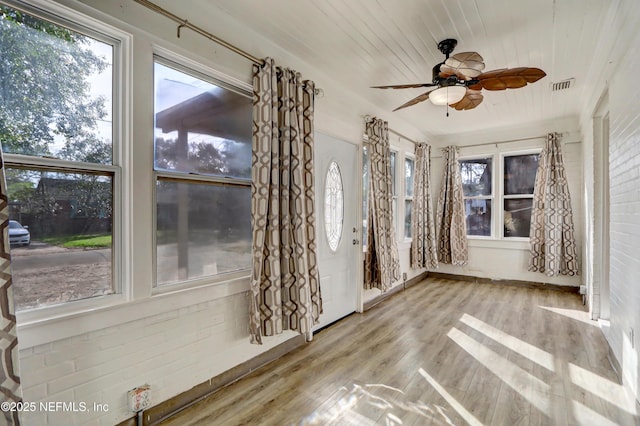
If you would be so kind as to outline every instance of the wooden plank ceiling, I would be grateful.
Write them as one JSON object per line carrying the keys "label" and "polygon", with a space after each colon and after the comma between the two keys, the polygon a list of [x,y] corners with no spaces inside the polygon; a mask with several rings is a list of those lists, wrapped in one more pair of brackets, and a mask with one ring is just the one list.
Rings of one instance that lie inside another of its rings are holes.
{"label": "wooden plank ceiling", "polygon": [[[509,127],[543,120],[577,115],[585,92],[589,90],[588,76],[593,50],[610,8],[616,3],[608,0],[306,0],[190,0],[188,8],[181,7],[188,15],[201,17],[222,12],[243,23],[305,61],[324,75],[330,76],[371,102],[390,112],[385,118],[392,122],[394,114],[429,135],[452,134],[498,127]],[[495,92],[483,91],[485,98],[481,106],[469,111],[452,111],[450,118],[445,118],[445,107],[436,107],[428,101],[391,114],[393,109],[421,93],[424,89],[386,90],[370,89],[375,85],[431,82],[431,67],[445,59],[435,45],[444,38],[456,38],[459,44],[454,52],[477,51],[485,58],[486,70],[527,66],[542,68],[548,77],[524,88]],[[569,78],[576,78],[572,89],[552,93],[550,84]]]}

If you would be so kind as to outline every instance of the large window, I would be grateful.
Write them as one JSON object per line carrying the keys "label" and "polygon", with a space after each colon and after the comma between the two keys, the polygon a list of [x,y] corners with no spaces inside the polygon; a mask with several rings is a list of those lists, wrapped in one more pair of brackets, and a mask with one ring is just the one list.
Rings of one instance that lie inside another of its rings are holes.
{"label": "large window", "polygon": [[69,27],[54,22],[54,18],[35,15],[0,5],[0,140],[4,152],[8,196],[14,297],[17,310],[24,310],[110,294],[120,291],[114,280],[114,241],[118,234],[114,229],[114,206],[120,196],[116,183],[120,180],[120,166],[115,152],[120,143],[113,129],[118,127],[114,120],[113,83],[118,81],[113,69],[114,59],[118,57],[119,43],[112,38],[79,26]]}
{"label": "large window", "polygon": [[250,221],[252,100],[247,94],[165,60],[157,58],[154,69],[155,91],[155,160],[156,182],[156,234],[157,286],[219,275],[249,268],[251,259],[251,225]]}
{"label": "large window", "polygon": [[492,172],[493,157],[484,157],[482,158],[468,159],[460,160],[460,165],[464,199],[467,231],[467,235],[484,236],[488,237],[492,235],[492,211],[493,195]]}
{"label": "large window", "polygon": [[529,237],[534,187],[538,163],[539,154],[528,154],[524,155],[504,156],[504,175],[503,196],[504,208],[503,231],[504,237]]}
{"label": "large window", "polygon": [[[538,164],[539,153],[527,153],[525,154],[505,154],[501,156],[502,161],[495,170],[493,156],[484,156],[476,158],[466,158],[459,160],[463,187],[467,232],[469,236],[506,239],[517,238],[528,238],[530,225],[534,186]],[[502,215],[499,211],[502,206]]]}

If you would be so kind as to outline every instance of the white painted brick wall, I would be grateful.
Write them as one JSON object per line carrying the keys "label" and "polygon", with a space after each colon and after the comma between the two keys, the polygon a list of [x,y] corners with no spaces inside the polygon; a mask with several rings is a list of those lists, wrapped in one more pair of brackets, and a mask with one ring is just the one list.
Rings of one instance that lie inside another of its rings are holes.
{"label": "white painted brick wall", "polygon": [[86,403],[90,409],[96,403],[109,405],[108,412],[69,413],[61,411],[50,413],[40,411],[25,414],[24,419],[27,425],[95,424],[114,424],[134,415],[127,408],[126,392],[133,387],[147,383],[151,384],[153,404],[166,400],[239,364],[291,337],[294,333],[286,333],[282,337],[271,339],[264,346],[250,345],[248,331],[248,301],[245,293],[194,305],[166,313],[20,351],[22,380],[25,401],[38,403],[48,401]]}
{"label": "white painted brick wall", "polygon": [[[640,2],[629,0],[622,0],[611,16],[608,27],[616,29],[606,34],[600,42],[602,48],[594,54],[594,58],[600,58],[600,68],[593,71],[594,81],[599,81],[594,85],[592,97],[582,111],[582,128],[584,133],[592,132],[592,118],[599,97],[608,90],[609,97],[610,129],[609,153],[610,193],[610,326],[602,329],[622,369],[623,380],[639,400],[640,376],[640,354],[638,334],[640,330],[640,286],[638,282],[640,271],[640,86],[628,83],[637,79],[637,70],[640,65],[640,35],[637,30],[640,25]],[[585,167],[587,173],[592,173],[593,164],[586,160]],[[630,332],[633,327],[635,337],[631,342]],[[594,211],[587,211],[590,217],[594,216]],[[597,253],[599,248],[595,245],[592,250]],[[586,192],[593,192],[593,188],[586,188]]]}

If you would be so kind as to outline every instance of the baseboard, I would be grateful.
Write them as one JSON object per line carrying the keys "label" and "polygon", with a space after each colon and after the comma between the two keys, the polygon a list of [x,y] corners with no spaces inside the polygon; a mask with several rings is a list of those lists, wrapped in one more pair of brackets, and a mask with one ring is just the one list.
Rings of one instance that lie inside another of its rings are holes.
{"label": "baseboard", "polygon": [[410,279],[404,283],[396,286],[387,291],[364,303],[363,307],[363,311],[366,311],[370,309],[398,292],[403,290],[416,284],[426,279],[429,273],[426,271]]}
{"label": "baseboard", "polygon": [[160,403],[144,411],[142,425],[138,425],[137,420],[135,416],[120,423],[116,426],[148,426],[157,424],[174,414],[192,405],[214,393],[224,387],[238,380],[257,369],[281,357],[295,349],[305,344],[305,335],[298,335],[251,359],[180,394],[174,397]]}
{"label": "baseboard", "polygon": [[539,282],[516,280],[495,279],[478,277],[473,276],[452,274],[436,272],[429,272],[427,277],[434,278],[473,282],[480,284],[490,284],[521,287],[528,288],[552,290],[579,294],[579,286],[566,286],[554,284]]}

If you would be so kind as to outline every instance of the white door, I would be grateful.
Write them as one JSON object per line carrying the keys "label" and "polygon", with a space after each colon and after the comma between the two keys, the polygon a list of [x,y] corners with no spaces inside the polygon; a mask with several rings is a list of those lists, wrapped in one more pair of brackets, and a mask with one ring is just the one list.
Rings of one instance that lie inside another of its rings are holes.
{"label": "white door", "polygon": [[361,227],[357,225],[358,197],[358,146],[317,132],[315,136],[315,174],[318,252],[318,263],[323,304],[323,313],[320,317],[320,323],[314,329],[323,327],[355,311],[357,296],[357,270],[359,259],[358,252],[361,248]]}

